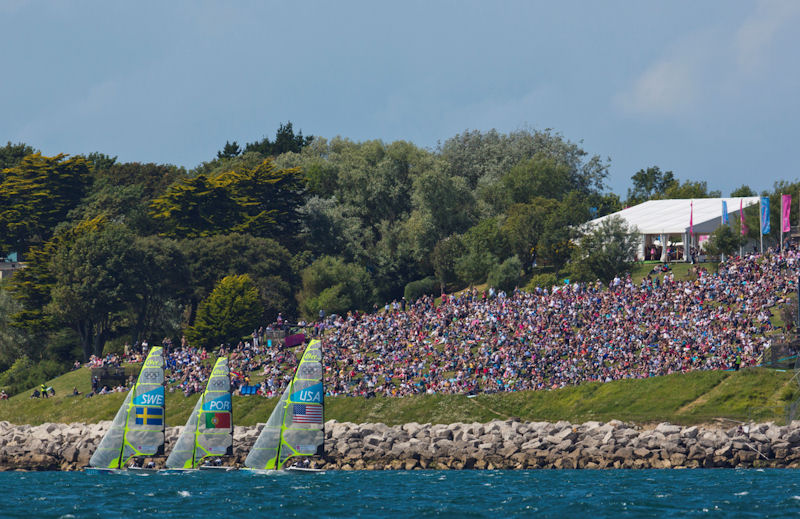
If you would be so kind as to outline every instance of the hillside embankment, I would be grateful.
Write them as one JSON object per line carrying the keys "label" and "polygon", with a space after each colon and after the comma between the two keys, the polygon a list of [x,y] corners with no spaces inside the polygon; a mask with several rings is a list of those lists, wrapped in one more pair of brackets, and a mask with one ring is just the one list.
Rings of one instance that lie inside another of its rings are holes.
{"label": "hillside embankment", "polygon": [[[493,421],[488,423],[455,423],[438,425],[410,423],[391,427],[380,423],[340,423],[332,420],[326,423],[325,458],[314,461],[319,468],[344,470],[497,469],[574,468],[587,469],[626,468],[800,467],[800,420],[785,426],[768,423],[722,428],[710,426],[683,426],[661,423],[651,428],[616,421],[575,424],[567,422],[527,422],[516,420]],[[111,423],[18,425],[0,421],[0,470],[78,470],[86,464]],[[240,466],[256,438],[261,426],[236,427],[234,457],[226,462]],[[168,426],[166,451],[170,451],[182,428]],[[153,458],[157,466],[163,464],[163,458]]]}

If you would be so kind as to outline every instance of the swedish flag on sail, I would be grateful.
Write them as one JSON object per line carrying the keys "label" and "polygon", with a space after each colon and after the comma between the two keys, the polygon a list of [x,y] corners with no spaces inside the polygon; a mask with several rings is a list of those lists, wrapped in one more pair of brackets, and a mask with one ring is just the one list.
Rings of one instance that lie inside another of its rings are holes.
{"label": "swedish flag on sail", "polygon": [[135,407],[135,425],[163,425],[163,408],[157,407]]}

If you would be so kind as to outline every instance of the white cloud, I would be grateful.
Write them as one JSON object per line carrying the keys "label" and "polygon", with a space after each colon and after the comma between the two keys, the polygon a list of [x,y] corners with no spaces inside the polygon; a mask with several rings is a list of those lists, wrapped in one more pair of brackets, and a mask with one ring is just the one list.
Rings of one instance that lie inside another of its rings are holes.
{"label": "white cloud", "polygon": [[800,0],[761,0],[740,23],[727,26],[718,24],[681,36],[659,57],[632,80],[628,87],[615,97],[616,105],[628,114],[655,117],[681,118],[698,116],[709,107],[738,102],[751,88],[765,70],[774,69],[776,59],[780,59],[776,45],[785,34],[796,40],[792,33],[800,16]]}
{"label": "white cloud", "polygon": [[652,115],[666,115],[683,111],[690,108],[696,96],[695,73],[691,62],[680,57],[673,57],[658,62],[652,65],[639,76],[629,90],[617,96],[617,103],[629,112]]}
{"label": "white cloud", "polygon": [[793,0],[762,0],[753,14],[746,19],[737,32],[735,44],[737,62],[742,72],[751,73],[758,71],[761,64],[767,56],[774,41],[783,29],[796,30],[796,20],[800,14],[800,2]]}

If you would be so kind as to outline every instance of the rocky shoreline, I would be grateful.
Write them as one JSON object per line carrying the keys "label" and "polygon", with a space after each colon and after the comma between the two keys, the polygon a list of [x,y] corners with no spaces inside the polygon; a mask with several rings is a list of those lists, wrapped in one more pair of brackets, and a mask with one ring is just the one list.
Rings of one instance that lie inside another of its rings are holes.
{"label": "rocky shoreline", "polygon": [[[727,428],[704,426],[681,426],[664,423],[651,427],[642,427],[617,421],[576,424],[507,420],[484,423],[458,423],[443,425],[410,423],[393,427],[378,423],[355,424],[330,421],[326,423],[326,457],[315,462],[319,468],[346,470],[485,469],[729,468],[742,467],[800,468],[800,420],[783,427],[773,423],[751,424]],[[110,423],[18,425],[0,421],[0,470],[78,470],[86,465]],[[236,427],[234,458],[228,462],[241,466],[261,427]],[[170,451],[182,427],[168,427],[166,450]],[[163,458],[153,458],[157,465],[163,464]]]}

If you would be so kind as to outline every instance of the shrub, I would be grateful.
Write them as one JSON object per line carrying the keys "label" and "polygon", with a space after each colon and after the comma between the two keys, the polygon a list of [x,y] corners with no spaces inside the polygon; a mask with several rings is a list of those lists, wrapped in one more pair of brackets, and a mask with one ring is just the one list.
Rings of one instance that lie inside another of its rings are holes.
{"label": "shrub", "polygon": [[499,265],[495,265],[491,270],[488,276],[487,283],[491,287],[508,292],[512,290],[518,285],[522,270],[522,263],[517,256],[512,256]]}
{"label": "shrub", "polygon": [[558,279],[556,273],[544,273],[532,276],[525,288],[525,290],[530,292],[534,291],[537,287],[549,289],[551,287],[557,284]]}
{"label": "shrub", "polygon": [[404,295],[406,301],[411,302],[416,300],[425,295],[436,295],[439,290],[440,292],[440,283],[433,277],[426,277],[426,278],[408,283],[405,288]]}

